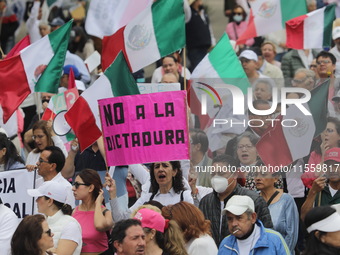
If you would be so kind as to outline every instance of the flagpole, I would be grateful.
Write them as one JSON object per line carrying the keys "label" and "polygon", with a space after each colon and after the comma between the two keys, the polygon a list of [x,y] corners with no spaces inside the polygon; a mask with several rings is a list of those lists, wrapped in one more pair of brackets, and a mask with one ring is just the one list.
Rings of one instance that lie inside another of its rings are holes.
{"label": "flagpole", "polygon": [[0,52],[2,55],[2,59],[5,55],[0,45]]}
{"label": "flagpole", "polygon": [[187,88],[186,79],[186,47],[184,47],[183,52],[183,59],[184,75],[184,90],[188,89]]}

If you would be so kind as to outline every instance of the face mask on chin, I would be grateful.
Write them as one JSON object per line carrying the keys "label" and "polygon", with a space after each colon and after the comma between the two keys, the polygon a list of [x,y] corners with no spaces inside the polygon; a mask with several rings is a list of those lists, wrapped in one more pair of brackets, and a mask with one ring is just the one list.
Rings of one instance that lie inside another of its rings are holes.
{"label": "face mask on chin", "polygon": [[218,193],[223,193],[228,187],[229,186],[228,179],[227,179],[224,177],[215,175],[215,176],[211,178],[211,180],[212,188]]}

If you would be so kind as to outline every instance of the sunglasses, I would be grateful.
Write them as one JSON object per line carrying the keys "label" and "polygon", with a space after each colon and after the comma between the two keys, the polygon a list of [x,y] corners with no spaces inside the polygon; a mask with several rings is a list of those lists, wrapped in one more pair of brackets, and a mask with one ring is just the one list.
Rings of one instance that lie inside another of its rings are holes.
{"label": "sunglasses", "polygon": [[76,189],[80,188],[78,187],[82,185],[86,186],[90,186],[90,184],[75,182],[74,181],[73,185]]}
{"label": "sunglasses", "polygon": [[41,139],[45,137],[45,135],[33,135],[32,138],[33,140],[37,139]]}
{"label": "sunglasses", "polygon": [[49,237],[52,237],[52,234],[51,229],[49,229],[44,233],[48,234]]}

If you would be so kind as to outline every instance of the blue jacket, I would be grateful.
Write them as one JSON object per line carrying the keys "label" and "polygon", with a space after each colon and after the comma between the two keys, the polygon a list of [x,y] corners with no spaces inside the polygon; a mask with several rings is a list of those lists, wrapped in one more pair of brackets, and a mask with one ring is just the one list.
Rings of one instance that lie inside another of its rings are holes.
{"label": "blue jacket", "polygon": [[[256,223],[261,229],[261,233],[259,238],[254,247],[249,254],[254,255],[289,255],[291,254],[289,249],[282,236],[277,232],[273,230],[265,228],[264,227],[261,221],[257,220]],[[239,255],[239,251],[237,241],[235,236],[230,235],[224,238],[219,247],[218,255]]]}

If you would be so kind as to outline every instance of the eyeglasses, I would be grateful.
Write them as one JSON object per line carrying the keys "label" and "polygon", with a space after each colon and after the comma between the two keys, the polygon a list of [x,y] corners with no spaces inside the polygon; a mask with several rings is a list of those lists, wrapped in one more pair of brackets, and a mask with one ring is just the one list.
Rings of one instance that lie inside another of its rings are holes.
{"label": "eyeglasses", "polygon": [[241,149],[241,150],[245,148],[246,149],[248,150],[254,147],[253,145],[239,145],[238,144],[237,149]]}
{"label": "eyeglasses", "polygon": [[37,139],[41,139],[45,137],[45,135],[33,135],[32,138],[33,140]]}
{"label": "eyeglasses", "polygon": [[49,163],[50,165],[50,162],[48,161],[46,161],[41,158],[38,159],[39,163]]}
{"label": "eyeglasses", "polygon": [[49,229],[45,232],[44,233],[48,234],[49,237],[52,237],[52,234],[51,229]]}
{"label": "eyeglasses", "polygon": [[322,60],[315,62],[318,64],[316,65],[326,64],[324,65],[331,63],[331,61],[329,60]]}
{"label": "eyeglasses", "polygon": [[90,186],[90,184],[81,183],[77,182],[74,182],[73,185],[76,189],[80,188],[78,187],[82,185],[86,186]]}

